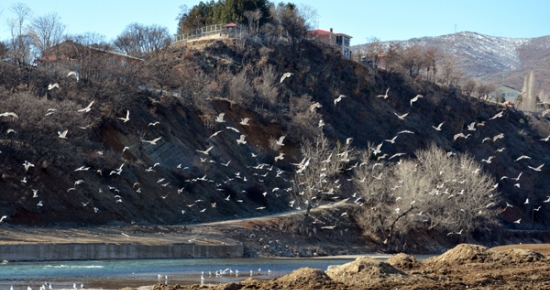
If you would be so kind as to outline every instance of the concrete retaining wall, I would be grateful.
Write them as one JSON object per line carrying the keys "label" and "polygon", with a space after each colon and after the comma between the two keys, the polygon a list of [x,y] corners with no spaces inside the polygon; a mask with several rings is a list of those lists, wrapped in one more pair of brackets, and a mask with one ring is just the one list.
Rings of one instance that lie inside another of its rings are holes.
{"label": "concrete retaining wall", "polygon": [[36,261],[59,260],[98,260],[121,259],[161,259],[184,258],[228,258],[243,257],[244,245],[205,245],[183,244],[155,245],[123,244],[23,244],[19,245],[0,245],[0,260],[17,261]]}

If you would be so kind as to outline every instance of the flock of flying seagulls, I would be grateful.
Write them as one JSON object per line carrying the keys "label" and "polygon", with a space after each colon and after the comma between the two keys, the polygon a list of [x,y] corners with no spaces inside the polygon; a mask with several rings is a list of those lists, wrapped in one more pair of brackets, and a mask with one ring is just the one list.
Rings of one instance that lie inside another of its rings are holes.
{"label": "flock of flying seagulls", "polygon": [[[274,165],[279,161],[284,160],[285,152],[280,152],[275,158],[273,164],[260,163],[246,166],[255,170],[254,174],[261,183],[271,172],[275,172],[276,178],[283,178],[289,185],[286,189],[282,190],[277,187],[263,193],[264,198],[269,194],[279,196],[279,191],[291,192],[293,188],[292,182],[284,178],[284,171]],[[389,139],[385,139],[371,150],[378,161],[386,158],[390,160],[407,155],[403,152],[399,152],[390,156],[386,153],[382,155],[382,147],[384,143],[395,144],[400,134],[415,134],[408,130],[402,130],[396,135]],[[239,172],[235,172],[233,177],[227,176],[227,180],[219,181],[208,179],[206,175],[184,181],[189,183],[204,182],[215,183],[217,191],[224,192],[223,186],[233,181],[247,182],[247,177]],[[211,134],[206,140],[208,142],[217,137],[225,131],[233,131],[240,134],[238,139],[234,139],[239,146],[248,144],[246,134],[241,134],[240,130],[234,127],[227,126]],[[203,150],[195,150],[203,156],[199,158],[201,162],[217,163],[213,160],[208,158],[214,148],[214,144]],[[203,208],[198,212],[205,212],[208,207],[203,205],[205,201],[198,199],[186,205],[190,208],[195,206]],[[115,203],[123,203],[122,199],[117,188],[112,186],[108,186],[110,192],[116,193],[113,197]],[[471,132],[475,131],[480,127],[485,126],[484,122],[472,122],[466,129]],[[301,173],[310,163],[305,157],[300,164],[293,164],[298,167],[297,174]],[[162,140],[162,136],[149,140],[141,139],[141,142],[155,146]],[[485,138],[481,143],[488,141],[496,142],[506,136],[502,133],[495,136]],[[472,135],[459,132],[452,137],[454,142],[461,138],[468,139]],[[85,107],[76,111],[80,113],[88,113],[93,109],[94,100]],[[221,112],[215,119],[215,123],[221,124],[229,122],[224,119],[225,113]],[[160,178],[157,183],[160,187],[171,187],[170,182],[164,178]],[[123,172],[124,162],[120,167],[110,172],[108,176],[119,175]],[[394,115],[403,122],[409,116],[409,112],[401,114],[394,111]],[[276,139],[275,144],[280,148],[284,146],[285,134]],[[75,181],[73,188],[68,188],[67,192],[74,191],[85,181],[81,179]],[[126,110],[126,116],[117,118],[124,123],[130,122],[130,111]],[[542,170],[544,163],[536,166],[527,165],[528,169],[538,172]],[[0,113],[0,117],[6,117],[19,118],[15,112]],[[251,118],[245,117],[238,124],[242,126],[250,126]],[[68,130],[58,131],[58,137],[62,139],[68,139]],[[323,106],[317,102],[311,105],[309,109],[312,113]],[[491,155],[480,161],[487,164],[492,163],[496,155]],[[445,122],[441,122],[436,126],[431,126],[435,131],[442,132]],[[410,107],[424,96],[417,95],[409,100]],[[335,106],[344,99],[346,95],[340,95],[332,101]],[[23,165],[26,172],[35,165],[26,160]],[[233,200],[242,203],[242,199],[233,199],[230,194],[222,198],[227,202]],[[531,160],[531,157],[525,155],[516,158],[515,163],[524,160]],[[90,167],[81,166],[73,172],[82,172],[89,171]],[[490,121],[503,117],[503,110],[491,117]],[[388,88],[384,95],[377,95],[376,98],[388,99],[390,88]],[[293,73],[285,73],[280,79],[281,84],[285,79],[292,77]],[[154,173],[158,163],[144,170],[145,172]],[[77,72],[69,72],[67,77],[74,76],[76,81],[80,80]],[[38,190],[32,188],[32,198],[39,198]],[[58,83],[48,85],[48,91],[59,87]],[[133,187],[138,194],[142,189],[136,182]],[[225,163],[221,162],[221,166],[228,167],[232,161],[228,159]],[[190,168],[179,164],[178,169],[185,170]],[[176,194],[182,194],[184,188],[178,188]],[[155,126],[161,122],[149,123],[148,127]],[[288,204],[292,207],[297,203],[295,199]],[[85,207],[90,203],[89,199],[81,204]],[[216,207],[217,202],[210,202],[210,207]],[[267,206],[258,206],[255,210],[262,210]],[[37,204],[41,208],[44,204],[41,199]],[[102,169],[97,169],[98,175],[103,175]],[[2,216],[0,223],[5,221],[8,217]],[[53,113],[56,109],[50,109],[47,115]],[[320,120],[319,127],[323,127],[324,121]],[[259,155],[251,152],[252,159]],[[353,139],[347,138],[346,143],[351,143]],[[94,206],[93,211],[96,213],[100,210]],[[550,141],[550,136],[540,141]],[[169,195],[159,196],[165,200]],[[332,155],[325,161],[330,163]],[[27,183],[25,176],[21,183]],[[515,187],[520,188],[520,184],[516,182]],[[122,152],[130,149],[130,147],[125,147]],[[350,160],[342,155],[342,160]],[[181,213],[185,214],[186,210],[182,208]],[[502,152],[506,148],[502,148],[497,151]],[[504,175],[500,180],[507,179]],[[527,198],[525,204],[530,203]],[[100,187],[98,192],[103,192]],[[544,202],[550,202],[550,198]],[[301,209],[298,205],[295,209]],[[520,223],[521,219],[514,223]],[[452,156],[453,152],[447,155]]]}

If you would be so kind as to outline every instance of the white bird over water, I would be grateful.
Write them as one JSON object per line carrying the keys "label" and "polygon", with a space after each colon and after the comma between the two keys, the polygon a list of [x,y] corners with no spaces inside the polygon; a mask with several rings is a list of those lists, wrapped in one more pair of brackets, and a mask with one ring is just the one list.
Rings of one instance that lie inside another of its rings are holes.
{"label": "white bird over water", "polygon": [[280,83],[281,83],[287,78],[293,76],[293,73],[287,72],[283,74],[280,79]]}
{"label": "white bird over water", "polygon": [[128,122],[130,119],[130,113],[128,109],[126,115],[126,117],[125,118],[119,117],[118,119],[122,120],[124,123]]}
{"label": "white bird over water", "polygon": [[77,111],[78,112],[88,112],[92,109],[91,108],[95,101],[92,101],[88,106],[84,108]]}
{"label": "white bird over water", "polygon": [[345,95],[341,94],[338,98],[334,99],[334,105],[335,105],[339,102],[344,98],[346,97]]}
{"label": "white bird over water", "polygon": [[55,84],[49,84],[48,86],[48,90],[53,90],[51,89],[57,88],[59,89],[60,87],[58,83],[53,83]]}
{"label": "white bird over water", "polygon": [[148,143],[152,145],[157,145],[156,143],[160,140],[161,140],[162,137],[158,137],[158,138],[151,140],[142,140],[144,139],[140,140],[145,143]]}
{"label": "white bird over water", "polygon": [[410,100],[410,106],[412,106],[414,102],[418,101],[420,98],[423,98],[423,96],[419,94],[418,93],[415,97]]}
{"label": "white bird over water", "polygon": [[66,139],[66,136],[68,132],[68,130],[66,130],[62,132],[60,131],[58,131],[59,138]]}
{"label": "white bird over water", "polygon": [[221,113],[216,117],[215,122],[221,123],[225,122],[224,117],[225,113]]}
{"label": "white bird over water", "polygon": [[0,223],[4,222],[4,220],[5,220],[9,217],[6,215],[2,216],[0,219]]}
{"label": "white bird over water", "polygon": [[475,126],[476,122],[475,121],[473,122],[469,125],[468,126],[468,131],[476,131]]}
{"label": "white bird over water", "polygon": [[150,123],[149,122],[148,127],[151,126],[155,126],[161,123],[159,121],[155,121],[155,122]]}

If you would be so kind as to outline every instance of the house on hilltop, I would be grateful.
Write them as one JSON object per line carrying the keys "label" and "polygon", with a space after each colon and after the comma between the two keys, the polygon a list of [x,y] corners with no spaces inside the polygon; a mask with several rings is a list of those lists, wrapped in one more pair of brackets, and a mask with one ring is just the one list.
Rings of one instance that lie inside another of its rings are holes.
{"label": "house on hilltop", "polygon": [[104,48],[83,45],[69,40],[68,40],[51,47],[44,51],[41,57],[36,59],[34,63],[38,66],[63,66],[73,70],[77,70],[81,63],[90,59],[103,59],[112,64],[118,64],[122,66],[141,66],[144,60],[139,58]]}
{"label": "house on hilltop", "polygon": [[491,95],[492,98],[496,100],[500,100],[504,102],[505,101],[515,103],[517,98],[521,92],[512,87],[505,85],[501,85],[497,87],[497,89]]}
{"label": "house on hilltop", "polygon": [[320,29],[314,30],[308,32],[308,36],[312,37],[325,44],[339,48],[343,56],[349,59],[353,58],[352,57],[352,52],[350,48],[350,44],[352,36],[348,35],[344,33],[334,33],[332,28],[330,28],[330,31]]}

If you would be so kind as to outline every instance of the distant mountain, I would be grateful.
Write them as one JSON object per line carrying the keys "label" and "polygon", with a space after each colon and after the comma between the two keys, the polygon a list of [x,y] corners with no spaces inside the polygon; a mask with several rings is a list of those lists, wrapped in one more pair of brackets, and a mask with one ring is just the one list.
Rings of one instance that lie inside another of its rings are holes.
{"label": "distant mountain", "polygon": [[511,38],[490,36],[472,32],[460,32],[441,36],[416,38],[403,41],[389,41],[384,44],[399,44],[405,47],[416,44],[427,46],[434,46],[457,57],[458,66],[463,69],[467,76],[487,81],[493,81],[498,84],[503,83],[521,89],[524,75],[531,70],[535,70],[538,89],[544,89],[547,93],[550,89],[550,35],[536,38]]}

